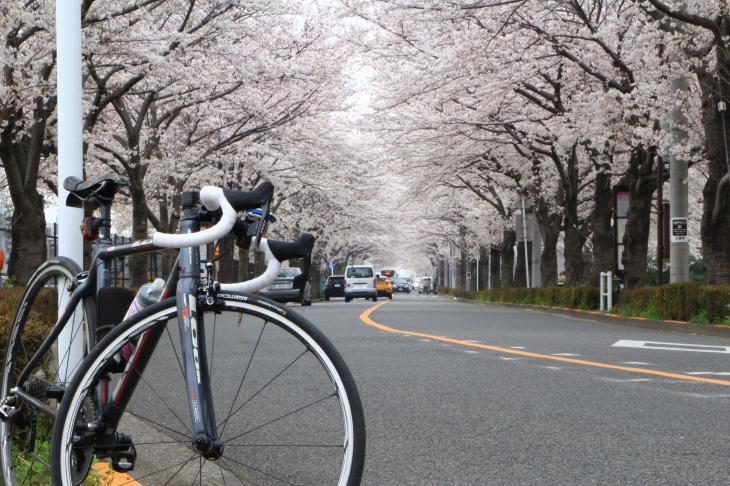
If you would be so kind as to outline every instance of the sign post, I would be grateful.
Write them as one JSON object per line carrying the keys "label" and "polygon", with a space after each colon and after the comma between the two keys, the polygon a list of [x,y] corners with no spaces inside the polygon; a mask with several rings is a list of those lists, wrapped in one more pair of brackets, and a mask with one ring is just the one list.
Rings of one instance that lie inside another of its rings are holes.
{"label": "sign post", "polygon": [[688,218],[684,217],[675,217],[671,219],[671,243],[687,242],[689,241],[688,234]]}

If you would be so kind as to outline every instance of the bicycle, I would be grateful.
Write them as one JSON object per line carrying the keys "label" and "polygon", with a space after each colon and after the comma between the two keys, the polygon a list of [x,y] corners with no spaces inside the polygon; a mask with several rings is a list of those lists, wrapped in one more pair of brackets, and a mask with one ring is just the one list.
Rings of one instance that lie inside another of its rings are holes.
{"label": "bicycle", "polygon": [[[205,188],[199,193],[204,205],[197,204],[197,192],[184,192],[180,235],[155,234],[149,245],[155,248],[180,247],[179,278],[166,299],[143,310],[114,327],[86,356],[64,393],[53,430],[51,471],[54,484],[79,484],[87,474],[89,457],[110,458],[114,471],[134,472],[135,479],[145,484],[359,484],[364,464],[365,434],[363,410],[354,381],[339,353],[318,329],[294,311],[252,293],[266,286],[277,277],[281,261],[310,256],[314,238],[305,234],[292,244],[263,239],[273,186],[265,199],[251,197],[251,193]],[[202,276],[199,247],[233,231],[242,247],[251,245],[265,255],[267,270],[254,280],[235,284],[215,283],[213,262],[206,262]],[[262,215],[256,220],[236,218],[236,212],[260,206]],[[215,226],[200,232],[200,222],[216,222]]]}
{"label": "bicycle", "polygon": [[[95,271],[83,272],[76,262],[64,257],[56,257],[40,266],[25,287],[10,325],[0,384],[0,463],[4,485],[11,486],[17,484],[39,484],[50,477],[47,458],[56,405],[82,357],[94,346],[98,337],[122,320],[124,314],[123,305],[132,301],[134,294],[126,289],[110,287],[109,260],[94,259]],[[63,185],[69,192],[67,205],[74,207],[88,206],[99,209],[100,217],[85,219],[85,236],[97,235],[99,252],[112,244],[109,238],[111,205],[117,192],[129,182],[125,179],[111,174],[88,181],[70,177]],[[74,347],[59,345],[59,337],[64,343],[73,342]],[[109,302],[116,302],[120,305],[110,307]]]}

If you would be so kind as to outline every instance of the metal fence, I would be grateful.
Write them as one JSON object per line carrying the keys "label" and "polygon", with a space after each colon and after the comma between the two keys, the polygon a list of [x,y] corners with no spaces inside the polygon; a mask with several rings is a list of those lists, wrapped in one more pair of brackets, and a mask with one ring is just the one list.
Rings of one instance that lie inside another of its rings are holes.
{"label": "metal fence", "polygon": [[[129,273],[129,260],[126,258],[121,258],[110,261],[111,281],[112,286],[120,286],[129,287],[130,282]],[[49,259],[58,255],[58,230],[57,223],[53,223],[46,226],[47,258]],[[158,277],[164,278],[163,272],[162,255],[158,253],[151,253],[147,255],[148,261],[148,281],[151,281]],[[7,249],[5,258],[9,258],[12,244],[10,232],[10,228],[3,226],[0,230],[0,240],[4,239],[4,247]],[[129,237],[112,233],[111,238],[113,245],[128,243],[133,240]]]}

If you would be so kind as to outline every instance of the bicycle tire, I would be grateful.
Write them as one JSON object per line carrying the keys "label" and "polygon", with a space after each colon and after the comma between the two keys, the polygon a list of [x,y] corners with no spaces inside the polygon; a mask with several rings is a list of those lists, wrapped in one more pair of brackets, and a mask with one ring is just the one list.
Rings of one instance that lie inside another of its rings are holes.
{"label": "bicycle tire", "polygon": [[[97,382],[110,361],[128,344],[134,344],[127,366],[128,375],[141,373],[141,377],[125,410],[117,431],[130,433],[136,452],[135,469],[129,474],[143,484],[189,484],[208,481],[212,484],[324,484],[358,485],[362,474],[365,454],[365,427],[363,410],[355,383],[342,358],[329,341],[314,325],[296,313],[267,299],[247,294],[229,292],[219,295],[215,311],[197,308],[203,315],[205,340],[219,434],[224,448],[219,460],[206,460],[192,448],[191,420],[181,363],[175,298],[153,305],[120,324],[92,350],[69,387],[59,410],[52,448],[54,484],[67,484],[72,472],[74,447],[87,447],[99,437],[94,433],[77,435],[79,430],[88,430],[87,424],[68,418],[79,417],[87,397],[94,397]],[[145,370],[136,369],[138,343],[155,333],[160,336]],[[114,403],[117,389],[126,386],[123,378],[108,387]]]}
{"label": "bicycle tire", "polygon": [[[45,339],[46,334],[58,321],[58,308],[63,309],[71,294],[71,283],[82,270],[75,262],[65,257],[58,257],[43,263],[32,276],[21,297],[10,327],[3,363],[1,384],[2,398],[8,397],[12,388],[16,387],[20,373]],[[18,420],[11,422],[0,422],[0,463],[4,485],[50,484],[50,470],[47,459],[53,427],[53,419],[37,410],[19,397],[14,396],[14,408],[18,413]],[[24,384],[24,390],[53,410],[57,407],[58,393],[63,391],[81,361],[77,361],[75,366],[70,366],[69,349],[61,351],[57,340]],[[76,351],[86,355],[88,347],[87,313],[91,311],[79,303],[65,331],[75,336],[81,333],[83,337]]]}

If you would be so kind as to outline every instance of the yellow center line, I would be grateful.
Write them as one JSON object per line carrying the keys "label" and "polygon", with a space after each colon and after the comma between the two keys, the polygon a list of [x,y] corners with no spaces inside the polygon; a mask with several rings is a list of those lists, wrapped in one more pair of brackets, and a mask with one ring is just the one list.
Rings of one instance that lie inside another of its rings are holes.
{"label": "yellow center line", "polygon": [[535,358],[545,359],[595,367],[666,377],[684,380],[730,386],[730,381],[724,380],[700,377],[648,369],[622,366],[558,356],[547,355],[525,351],[471,342],[445,337],[416,332],[395,329],[373,321],[370,317],[371,313],[389,302],[385,301],[368,309],[359,316],[362,321],[369,325],[388,332],[411,335],[459,345],[484,349],[505,353]]}

